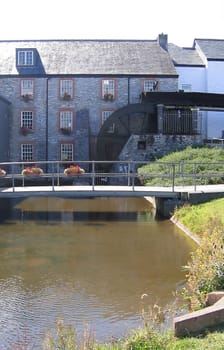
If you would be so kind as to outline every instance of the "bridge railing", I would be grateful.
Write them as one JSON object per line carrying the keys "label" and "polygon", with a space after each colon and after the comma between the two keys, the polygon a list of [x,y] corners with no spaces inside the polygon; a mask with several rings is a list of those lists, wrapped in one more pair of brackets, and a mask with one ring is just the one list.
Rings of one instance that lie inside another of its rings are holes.
{"label": "bridge railing", "polygon": [[[134,192],[136,186],[148,186],[171,187],[173,192],[176,186],[193,186],[195,191],[198,185],[202,185],[220,183],[224,183],[224,162],[182,162],[124,161],[73,161],[40,161],[36,162],[4,162],[0,163],[0,167],[3,171],[0,177],[0,188],[11,187],[14,192],[16,187],[20,186],[24,187],[29,186],[52,186],[53,191],[55,186],[78,185],[90,185],[94,191],[95,186],[104,185],[131,186]],[[75,174],[73,176],[64,174],[65,169],[69,168],[72,165],[77,165],[84,170],[85,173]],[[42,169],[42,175],[35,174],[23,175],[23,169],[35,167],[34,166]]]}

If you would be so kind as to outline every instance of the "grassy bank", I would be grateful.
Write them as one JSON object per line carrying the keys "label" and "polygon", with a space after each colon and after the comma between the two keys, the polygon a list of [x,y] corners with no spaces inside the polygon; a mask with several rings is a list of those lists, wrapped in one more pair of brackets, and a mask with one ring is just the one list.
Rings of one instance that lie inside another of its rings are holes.
{"label": "grassy bank", "polygon": [[[156,331],[152,327],[146,326],[142,329],[134,332],[130,336],[125,339],[112,342],[109,344],[101,344],[97,343],[92,335],[86,333],[82,343],[76,342],[75,334],[73,329],[59,324],[56,330],[57,334],[54,338],[49,334],[44,341],[43,350],[110,350],[195,350],[223,350],[224,346],[224,333],[220,331],[207,334],[204,337],[179,339],[175,338],[172,332],[160,333]],[[22,350],[22,347],[17,350]]]}

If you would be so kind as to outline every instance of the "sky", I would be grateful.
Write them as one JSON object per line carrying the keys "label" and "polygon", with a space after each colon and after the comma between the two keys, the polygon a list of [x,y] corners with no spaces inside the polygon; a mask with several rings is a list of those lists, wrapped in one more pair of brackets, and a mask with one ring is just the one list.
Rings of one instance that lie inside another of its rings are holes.
{"label": "sky", "polygon": [[183,47],[192,47],[195,38],[214,39],[224,39],[224,0],[59,0],[2,0],[1,5],[0,36],[0,40],[78,39],[120,39],[155,40],[160,33],[168,34],[168,42]]}

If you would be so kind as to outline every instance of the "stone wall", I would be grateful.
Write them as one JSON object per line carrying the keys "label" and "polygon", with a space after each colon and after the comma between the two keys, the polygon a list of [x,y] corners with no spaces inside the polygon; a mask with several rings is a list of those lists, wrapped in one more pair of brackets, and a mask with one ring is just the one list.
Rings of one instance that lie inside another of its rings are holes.
{"label": "stone wall", "polygon": [[119,157],[119,160],[124,160],[147,161],[154,160],[161,157],[166,154],[174,151],[184,149],[186,146],[191,145],[201,144],[202,140],[200,135],[172,135],[154,134],[149,135],[131,135],[128,141],[122,151]]}
{"label": "stone wall", "polygon": [[[21,161],[21,144],[26,143],[33,143],[34,157],[35,161],[46,160],[58,160],[60,156],[60,145],[67,142],[74,144],[74,155],[75,159],[82,160],[94,159],[94,147],[101,125],[102,111],[108,110],[113,112],[125,106],[129,103],[135,103],[139,102],[139,97],[143,89],[143,81],[148,77],[132,77],[124,76],[118,77],[114,76],[109,78],[115,80],[115,98],[112,102],[103,100],[101,94],[101,85],[102,79],[109,79],[106,77],[90,76],[72,77],[66,76],[66,78],[74,80],[74,97],[70,100],[66,101],[59,98],[59,82],[61,77],[55,76],[26,77],[34,80],[34,98],[26,102],[20,95],[20,85],[21,77],[12,76],[0,78],[0,94],[11,102],[9,125],[9,136],[10,143],[8,161]],[[68,108],[74,111],[74,128],[70,135],[63,135],[59,128],[59,110]],[[32,110],[34,114],[33,130],[26,135],[22,135],[20,131],[21,119],[21,111],[27,111]],[[177,78],[164,78],[159,79],[158,89],[161,91],[177,91]]]}

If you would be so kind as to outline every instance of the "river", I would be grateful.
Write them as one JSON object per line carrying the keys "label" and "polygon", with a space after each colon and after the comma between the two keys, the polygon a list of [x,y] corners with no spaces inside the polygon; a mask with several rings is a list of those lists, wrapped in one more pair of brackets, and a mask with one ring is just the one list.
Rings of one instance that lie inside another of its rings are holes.
{"label": "river", "polygon": [[142,324],[142,295],[146,294],[145,302],[149,305],[157,304],[164,306],[172,302],[175,289],[185,280],[182,266],[186,264],[195,244],[168,220],[155,218],[155,212],[147,200],[138,198],[105,198],[85,199],[37,198],[9,201],[4,200],[0,202],[1,213],[0,220],[0,348],[5,349],[11,344],[15,344],[25,337],[39,347],[48,330],[53,332],[57,319],[63,319],[66,325],[73,325],[80,336],[88,325],[98,341],[106,341],[113,337],[118,338]]}

